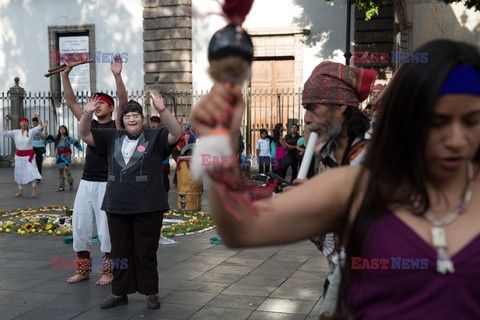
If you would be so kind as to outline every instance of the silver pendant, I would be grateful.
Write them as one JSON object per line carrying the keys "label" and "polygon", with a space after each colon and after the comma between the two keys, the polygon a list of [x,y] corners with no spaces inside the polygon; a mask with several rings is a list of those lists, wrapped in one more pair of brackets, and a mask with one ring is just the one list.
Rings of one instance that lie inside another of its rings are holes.
{"label": "silver pendant", "polygon": [[442,227],[432,227],[431,230],[433,246],[435,246],[437,248],[441,247],[445,248],[447,247],[447,243],[445,229]]}
{"label": "silver pendant", "polygon": [[455,271],[454,265],[450,257],[446,251],[444,247],[438,247],[437,250],[437,272],[444,274],[449,273],[454,273]]}

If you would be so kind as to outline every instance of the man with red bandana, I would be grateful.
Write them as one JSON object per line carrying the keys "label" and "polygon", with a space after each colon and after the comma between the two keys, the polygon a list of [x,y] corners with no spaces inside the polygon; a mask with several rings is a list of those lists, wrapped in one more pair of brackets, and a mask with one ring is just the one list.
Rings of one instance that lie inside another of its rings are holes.
{"label": "man with red bandana", "polygon": [[[113,266],[110,256],[111,249],[110,238],[106,213],[101,208],[107,184],[108,172],[107,161],[96,153],[95,148],[88,146],[82,179],[79,185],[74,204],[72,226],[73,224],[73,248],[77,254],[77,267],[76,274],[68,279],[69,284],[89,279],[92,266],[92,260],[90,256],[93,225],[93,219],[95,218],[103,256],[101,267],[102,277],[97,281],[96,285],[104,285],[110,283],[113,278]],[[111,65],[111,69],[115,79],[118,97],[117,115],[116,120],[112,120],[112,114],[114,110],[114,100],[110,95],[102,93],[95,93],[99,101],[94,113],[97,119],[92,120],[91,127],[100,129],[113,128],[120,128],[119,120],[127,100],[127,93],[121,76],[122,66],[122,59],[117,55]],[[69,78],[70,66],[62,73],[62,77],[66,101],[68,106],[77,119],[80,120],[83,110],[76,100]]]}
{"label": "man with red bandana", "polygon": [[[346,66],[342,64],[327,61],[319,64],[314,70],[304,86],[302,101],[305,111],[305,123],[311,132],[318,132],[319,140],[324,144],[316,158],[318,173],[340,166],[358,164],[367,145],[368,140],[367,133],[370,127],[370,120],[358,107],[360,103],[366,99],[372,87],[376,77],[376,72],[372,70]],[[330,268],[325,280],[324,289],[325,302],[322,311],[321,319],[328,319],[334,316],[339,279],[338,266],[344,254],[337,234],[332,233],[316,237],[312,240],[328,259]],[[301,182],[296,180],[296,184]]]}

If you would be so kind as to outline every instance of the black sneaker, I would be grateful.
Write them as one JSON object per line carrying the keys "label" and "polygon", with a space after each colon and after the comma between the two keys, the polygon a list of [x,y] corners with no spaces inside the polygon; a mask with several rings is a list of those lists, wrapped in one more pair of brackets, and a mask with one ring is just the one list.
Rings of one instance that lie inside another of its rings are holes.
{"label": "black sneaker", "polygon": [[147,296],[147,307],[150,309],[159,309],[161,305],[161,304],[157,295],[151,295]]}
{"label": "black sneaker", "polygon": [[103,309],[107,309],[116,307],[122,305],[128,304],[128,299],[127,295],[122,296],[118,297],[112,294],[110,294],[105,300],[100,303],[100,308]]}

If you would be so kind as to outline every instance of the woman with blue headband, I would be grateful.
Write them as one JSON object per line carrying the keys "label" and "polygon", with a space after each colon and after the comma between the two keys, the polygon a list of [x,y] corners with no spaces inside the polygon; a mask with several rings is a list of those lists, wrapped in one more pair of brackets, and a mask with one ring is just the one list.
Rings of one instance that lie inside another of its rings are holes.
{"label": "woman with blue headband", "polygon": [[[420,47],[416,52],[428,54],[428,64],[405,64],[400,67],[383,93],[379,118],[363,162],[360,166],[343,167],[324,172],[301,185],[275,197],[252,203],[247,202],[248,196],[223,183],[218,172],[209,192],[210,207],[220,235],[225,244],[235,247],[251,247],[283,244],[298,241],[331,231],[339,232],[347,255],[343,264],[337,316],[342,319],[480,319],[480,267],[480,136],[480,54],[477,48],[464,43],[448,40],[435,40]],[[215,84],[211,91],[193,110],[191,118],[199,134],[206,134],[211,128],[210,121],[230,107],[228,101],[236,101],[232,118],[245,111],[240,88]],[[237,132],[240,120],[231,124],[231,134]]]}

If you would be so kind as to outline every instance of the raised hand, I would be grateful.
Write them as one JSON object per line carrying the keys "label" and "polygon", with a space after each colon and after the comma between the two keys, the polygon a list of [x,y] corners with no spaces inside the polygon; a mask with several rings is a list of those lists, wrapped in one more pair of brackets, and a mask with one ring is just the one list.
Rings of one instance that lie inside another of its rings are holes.
{"label": "raised hand", "polygon": [[201,135],[207,134],[219,123],[224,124],[231,133],[237,133],[240,127],[245,107],[240,87],[234,85],[216,82],[213,86],[208,94],[203,97],[192,110],[190,117],[190,120],[196,131]]}
{"label": "raised hand", "polygon": [[64,71],[61,72],[63,75],[68,76],[71,71],[73,67],[72,67],[71,63],[65,63],[66,67],[64,70]]}
{"label": "raised hand", "polygon": [[120,75],[121,71],[122,71],[123,61],[120,55],[115,55],[113,61],[110,62],[111,69],[112,73],[116,75]]}
{"label": "raised hand", "polygon": [[11,117],[8,113],[5,117],[5,119],[7,122],[11,120]]}
{"label": "raised hand", "polygon": [[46,127],[48,127],[48,120],[45,120],[44,125]]}
{"label": "raised hand", "polygon": [[97,107],[97,104],[99,100],[99,97],[96,95],[90,98],[85,106],[84,111],[84,113],[90,114],[94,112]]}
{"label": "raised hand", "polygon": [[34,113],[35,117],[39,118],[40,114],[38,110],[35,110]]}
{"label": "raised hand", "polygon": [[149,94],[153,105],[158,112],[159,114],[167,109],[164,103],[163,98],[158,92],[154,92]]}

